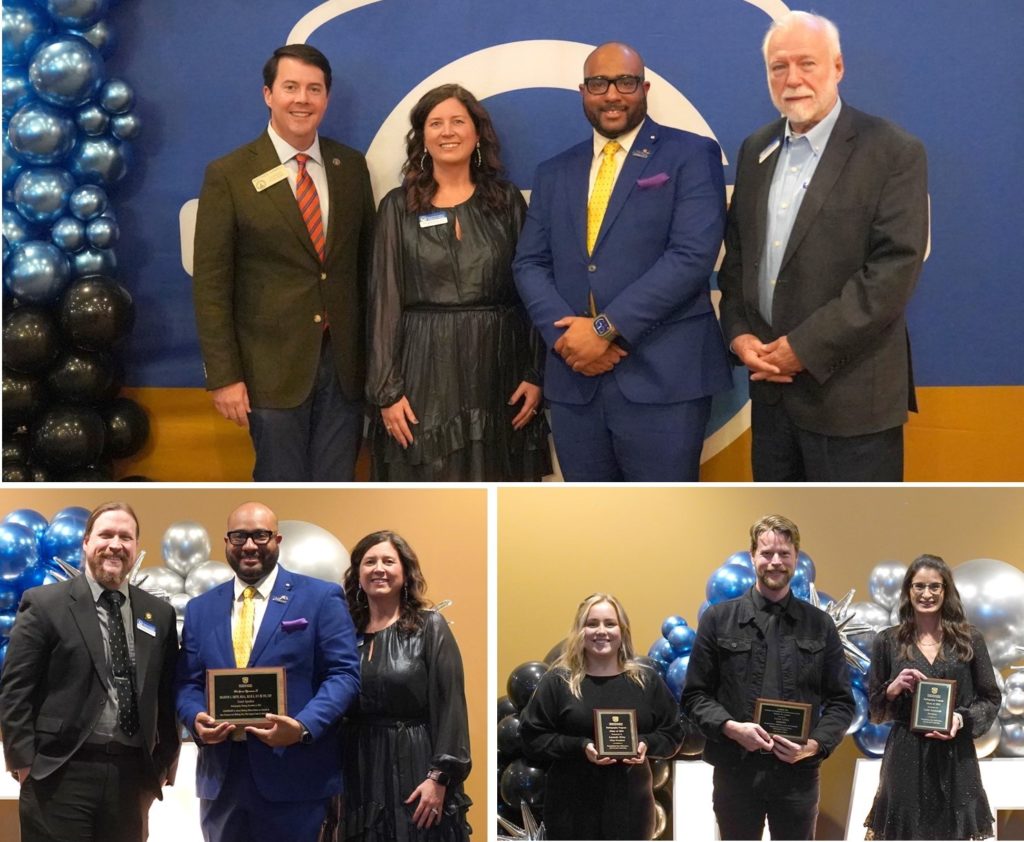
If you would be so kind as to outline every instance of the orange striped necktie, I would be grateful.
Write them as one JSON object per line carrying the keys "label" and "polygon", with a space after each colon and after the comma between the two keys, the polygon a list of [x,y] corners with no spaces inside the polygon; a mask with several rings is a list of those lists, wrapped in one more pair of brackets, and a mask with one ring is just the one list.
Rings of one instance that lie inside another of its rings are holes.
{"label": "orange striped necktie", "polygon": [[303,153],[295,154],[298,167],[296,186],[296,197],[301,215],[308,231],[311,240],[322,264],[325,257],[325,237],[319,199],[314,183],[306,168],[306,163],[311,157]]}

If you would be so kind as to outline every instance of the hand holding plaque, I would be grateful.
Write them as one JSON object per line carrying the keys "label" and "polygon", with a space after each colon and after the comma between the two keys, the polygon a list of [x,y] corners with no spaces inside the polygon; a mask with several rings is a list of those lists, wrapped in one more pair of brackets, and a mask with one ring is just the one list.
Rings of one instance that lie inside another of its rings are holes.
{"label": "hand holding plaque", "polygon": [[812,706],[807,703],[774,699],[759,698],[755,699],[754,721],[771,735],[783,737],[795,743],[806,744],[810,731]]}
{"label": "hand holding plaque", "polygon": [[956,697],[956,680],[926,678],[918,682],[915,689],[912,704],[910,730],[917,733],[937,732],[947,735],[951,730]]}
{"label": "hand holding plaque", "polygon": [[285,672],[284,667],[260,667],[236,669],[207,669],[207,701],[209,715],[219,723],[228,722],[238,726],[255,725],[266,726],[268,713],[283,715],[287,714]]}
{"label": "hand holding plaque", "polygon": [[636,713],[635,709],[609,709],[595,708],[593,712],[594,720],[594,743],[598,757],[617,758],[633,758],[639,754]]}

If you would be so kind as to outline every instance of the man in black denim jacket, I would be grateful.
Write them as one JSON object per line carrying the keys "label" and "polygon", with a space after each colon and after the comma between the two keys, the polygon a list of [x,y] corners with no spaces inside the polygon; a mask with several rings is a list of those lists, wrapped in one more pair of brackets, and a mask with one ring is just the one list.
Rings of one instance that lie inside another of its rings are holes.
{"label": "man in black denim jacket", "polygon": [[[714,766],[714,807],[722,839],[761,839],[766,815],[772,839],[813,839],[817,816],[820,762],[838,746],[852,720],[854,707],[843,648],[833,620],[824,612],[791,595],[790,581],[796,568],[800,539],[797,524],[780,515],[767,515],[751,526],[751,552],[758,581],[747,595],[710,607],[702,618],[690,659],[682,702],[685,711],[707,737],[703,758]],[[757,698],[772,698],[811,704],[809,736],[804,744],[770,734],[753,720]]]}

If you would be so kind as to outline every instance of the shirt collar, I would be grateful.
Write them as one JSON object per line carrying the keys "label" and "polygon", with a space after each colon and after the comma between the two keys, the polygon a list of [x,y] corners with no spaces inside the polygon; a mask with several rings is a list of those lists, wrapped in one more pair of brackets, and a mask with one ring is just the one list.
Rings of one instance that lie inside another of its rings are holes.
{"label": "shirt collar", "polygon": [[[109,590],[96,581],[86,564],[84,570],[84,575],[88,583],[94,603],[98,602],[104,591]],[[124,596],[126,604],[130,597],[127,578],[116,590]]]}
{"label": "shirt collar", "polygon": [[598,157],[602,156],[605,145],[609,140],[613,140],[619,143],[626,155],[628,155],[637,136],[645,121],[640,121],[642,122],[629,131],[615,138],[608,138],[594,130],[593,134],[594,156]]}
{"label": "shirt collar", "polygon": [[314,137],[312,144],[306,149],[298,149],[294,147],[281,137],[274,129],[272,125],[268,124],[268,134],[282,164],[294,158],[296,154],[302,153],[307,155],[323,167],[318,132]]}
{"label": "shirt collar", "polygon": [[[260,597],[265,601],[269,599],[272,593],[278,574],[279,566],[275,564],[273,570],[262,580],[254,585]],[[237,576],[234,579],[234,600],[238,601],[241,597],[244,590],[249,584],[241,581]]]}
{"label": "shirt collar", "polygon": [[[773,603],[758,591],[756,587],[752,587],[751,592],[755,608],[759,612],[765,612],[769,611],[769,606]],[[774,604],[779,605],[782,613],[785,613],[793,596],[791,589],[783,599],[776,602]]]}
{"label": "shirt collar", "polygon": [[806,137],[813,151],[819,158],[823,152],[837,121],[842,105],[841,98],[837,97],[836,103],[827,115],[816,125],[806,133],[802,135],[792,133],[788,119],[785,128],[785,136],[787,141],[793,141]]}

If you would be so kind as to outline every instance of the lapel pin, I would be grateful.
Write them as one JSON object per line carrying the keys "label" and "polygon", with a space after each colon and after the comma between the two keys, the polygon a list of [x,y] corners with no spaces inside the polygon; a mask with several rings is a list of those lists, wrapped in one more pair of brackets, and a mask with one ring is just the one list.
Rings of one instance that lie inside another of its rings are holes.
{"label": "lapel pin", "polygon": [[152,613],[147,611],[144,616],[146,620],[151,620],[154,618],[153,617]]}
{"label": "lapel pin", "polygon": [[289,600],[288,596],[283,594],[272,598],[272,601],[283,604],[287,604]]}
{"label": "lapel pin", "polygon": [[641,148],[643,149],[636,150],[632,152],[632,155],[639,158],[645,159],[649,157],[651,153],[649,149],[645,148]]}
{"label": "lapel pin", "polygon": [[290,582],[286,582],[284,586],[285,586],[286,589],[290,590],[292,587],[292,583]]}
{"label": "lapel pin", "polygon": [[341,162],[339,158],[333,158],[331,163],[335,166],[340,166]]}

